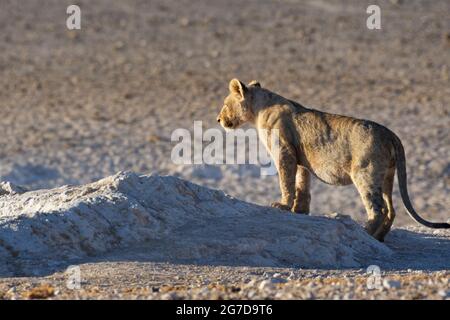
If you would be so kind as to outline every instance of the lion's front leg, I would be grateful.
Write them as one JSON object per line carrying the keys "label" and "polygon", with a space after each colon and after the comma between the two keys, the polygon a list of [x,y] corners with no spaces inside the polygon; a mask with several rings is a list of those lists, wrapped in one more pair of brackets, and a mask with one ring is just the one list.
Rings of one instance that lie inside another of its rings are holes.
{"label": "lion's front leg", "polygon": [[311,179],[309,171],[305,167],[297,166],[296,183],[296,193],[294,203],[292,210],[293,212],[305,214],[309,214],[311,197],[310,194],[310,181]]}
{"label": "lion's front leg", "polygon": [[294,153],[290,149],[286,148],[282,148],[279,152],[278,156],[275,160],[279,175],[279,181],[281,193],[281,201],[272,203],[272,206],[285,210],[291,210],[294,202],[295,194],[295,179],[296,175],[297,163]]}

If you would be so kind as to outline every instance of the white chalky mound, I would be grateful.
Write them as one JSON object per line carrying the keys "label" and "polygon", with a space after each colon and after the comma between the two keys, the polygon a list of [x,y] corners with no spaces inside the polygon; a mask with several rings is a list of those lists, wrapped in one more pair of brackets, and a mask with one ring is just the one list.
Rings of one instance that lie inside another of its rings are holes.
{"label": "white chalky mound", "polygon": [[372,238],[354,221],[345,216],[323,217],[297,215],[271,208],[258,206],[232,198],[219,191],[205,188],[171,176],[139,176],[133,173],[120,173],[91,184],[79,186],[65,186],[55,189],[34,191],[22,193],[8,192],[12,187],[2,189],[4,194],[0,198],[0,261],[44,259],[62,260],[99,255],[116,248],[146,247],[149,258],[159,261],[237,265],[278,266],[291,266],[315,268],[328,267],[354,267],[365,265],[377,257],[391,254],[390,249]]}

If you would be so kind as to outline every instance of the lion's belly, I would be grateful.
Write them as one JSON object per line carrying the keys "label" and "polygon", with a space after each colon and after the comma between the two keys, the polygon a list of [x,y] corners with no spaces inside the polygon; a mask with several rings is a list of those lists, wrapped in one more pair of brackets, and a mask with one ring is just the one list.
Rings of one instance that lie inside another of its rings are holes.
{"label": "lion's belly", "polygon": [[315,169],[317,170],[312,170],[312,174],[318,178],[320,180],[325,183],[332,185],[348,185],[352,183],[351,179],[346,173],[342,173],[326,169]]}
{"label": "lion's belly", "polygon": [[344,165],[331,159],[327,159],[317,163],[310,163],[309,167],[309,171],[320,180],[325,183],[333,185],[347,185],[352,183],[351,177],[348,174],[344,168]]}

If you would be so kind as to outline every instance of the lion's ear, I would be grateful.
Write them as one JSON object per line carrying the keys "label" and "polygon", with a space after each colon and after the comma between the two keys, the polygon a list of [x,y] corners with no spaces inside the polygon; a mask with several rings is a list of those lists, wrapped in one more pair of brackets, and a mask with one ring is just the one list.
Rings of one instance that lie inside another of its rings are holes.
{"label": "lion's ear", "polygon": [[252,80],[248,85],[248,86],[252,86],[261,88],[261,84],[257,81],[256,80]]}
{"label": "lion's ear", "polygon": [[240,97],[240,98],[244,98],[244,96],[247,90],[246,86],[242,82],[237,79],[232,79],[229,84],[229,88],[230,92]]}

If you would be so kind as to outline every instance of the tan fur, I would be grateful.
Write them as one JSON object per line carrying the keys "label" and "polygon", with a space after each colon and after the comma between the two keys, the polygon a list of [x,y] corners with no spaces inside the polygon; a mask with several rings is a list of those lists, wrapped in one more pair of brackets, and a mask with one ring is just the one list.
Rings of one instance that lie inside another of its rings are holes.
{"label": "tan fur", "polygon": [[[367,231],[381,242],[389,231],[395,218],[395,213],[392,203],[392,192],[395,170],[399,169],[399,181],[402,197],[409,213],[417,221],[432,228],[450,228],[449,224],[428,222],[419,217],[412,207],[406,189],[406,173],[403,148],[397,136],[387,128],[374,122],[322,112],[310,109],[261,87],[258,82],[253,81],[247,86],[234,78],[229,85],[230,94],[226,98],[218,119],[222,126],[229,129],[234,129],[247,122],[254,124],[257,129],[267,129],[269,134],[276,128],[279,133],[279,153],[275,160],[279,175],[280,188],[282,196],[280,201],[272,203],[272,206],[300,213],[309,213],[310,197],[310,174],[314,175],[323,182],[334,185],[342,185],[355,184],[368,214]],[[273,154],[269,141],[265,141],[269,151]]]}

